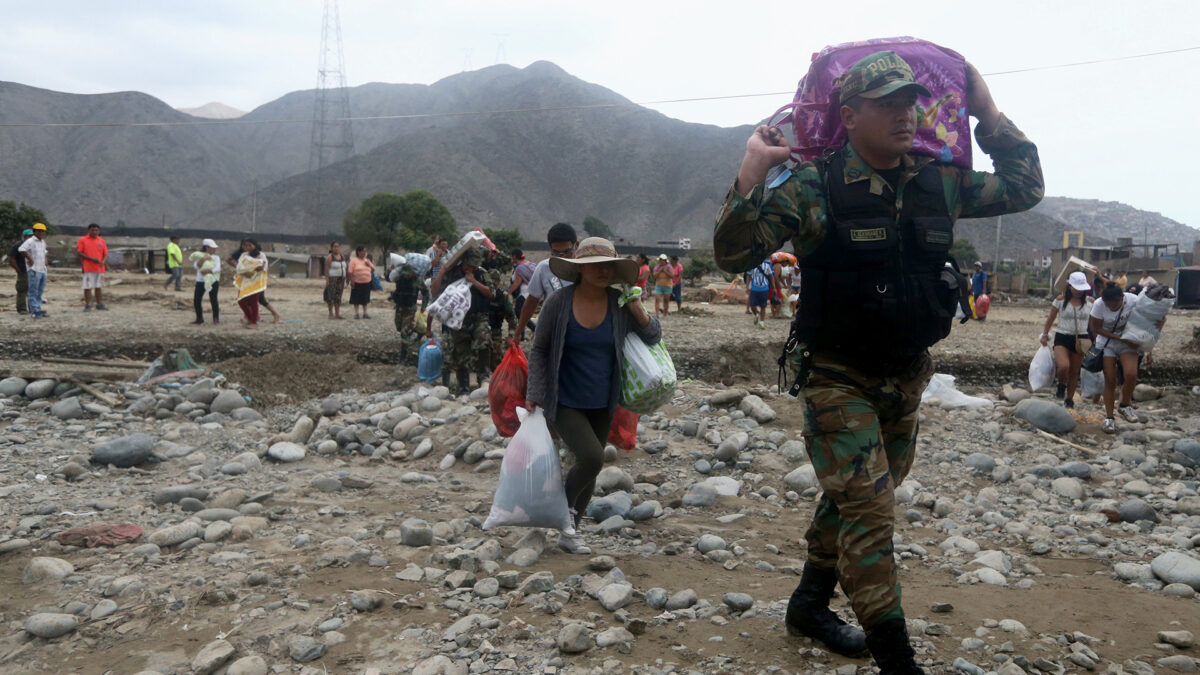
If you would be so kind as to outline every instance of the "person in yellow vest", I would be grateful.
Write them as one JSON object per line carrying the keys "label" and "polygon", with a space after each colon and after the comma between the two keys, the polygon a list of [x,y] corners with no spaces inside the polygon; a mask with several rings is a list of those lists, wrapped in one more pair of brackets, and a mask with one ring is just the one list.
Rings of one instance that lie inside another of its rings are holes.
{"label": "person in yellow vest", "polygon": [[174,235],[169,238],[169,242],[166,248],[166,263],[169,276],[163,288],[168,288],[173,282],[177,291],[181,291],[182,269],[182,252],[178,244],[180,239],[178,235]]}

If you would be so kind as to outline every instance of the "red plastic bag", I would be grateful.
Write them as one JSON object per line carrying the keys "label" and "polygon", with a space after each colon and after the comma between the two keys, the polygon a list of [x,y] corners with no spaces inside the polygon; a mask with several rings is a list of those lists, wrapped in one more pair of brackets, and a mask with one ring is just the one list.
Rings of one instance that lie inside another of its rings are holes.
{"label": "red plastic bag", "polygon": [[527,359],[520,345],[512,342],[499,365],[493,373],[489,385],[488,401],[493,422],[501,437],[512,437],[521,425],[515,410],[519,406],[524,407],[529,369]]}
{"label": "red plastic bag", "polygon": [[987,294],[981,294],[975,304],[975,309],[976,317],[980,319],[986,319],[990,306],[990,296]]}
{"label": "red plastic bag", "polygon": [[608,440],[611,444],[628,452],[634,450],[637,444],[637,427],[639,416],[635,413],[618,406],[611,425]]}

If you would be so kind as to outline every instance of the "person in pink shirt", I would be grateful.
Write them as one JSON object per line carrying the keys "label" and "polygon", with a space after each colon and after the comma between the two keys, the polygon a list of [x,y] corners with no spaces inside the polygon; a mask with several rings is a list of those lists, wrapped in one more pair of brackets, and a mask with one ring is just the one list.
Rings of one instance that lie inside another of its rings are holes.
{"label": "person in pink shirt", "polygon": [[682,301],[682,294],[683,268],[678,256],[670,256],[670,262],[673,272],[673,282],[671,298],[677,305],[677,309],[681,309]]}
{"label": "person in pink shirt", "polygon": [[106,269],[105,261],[108,254],[108,249],[106,243],[100,236],[100,225],[93,223],[88,225],[87,234],[79,239],[76,246],[76,250],[80,258],[82,267],[82,286],[85,303],[85,312],[90,312],[92,308],[92,295],[94,291],[97,310],[108,310],[107,306],[103,304],[102,297],[103,276]]}
{"label": "person in pink shirt", "polygon": [[365,246],[358,246],[355,251],[355,255],[349,261],[349,272],[351,284],[350,304],[354,306],[356,319],[360,318],[359,313],[360,305],[362,310],[361,319],[370,319],[367,311],[367,307],[370,301],[370,295],[375,265],[367,256],[367,250]]}

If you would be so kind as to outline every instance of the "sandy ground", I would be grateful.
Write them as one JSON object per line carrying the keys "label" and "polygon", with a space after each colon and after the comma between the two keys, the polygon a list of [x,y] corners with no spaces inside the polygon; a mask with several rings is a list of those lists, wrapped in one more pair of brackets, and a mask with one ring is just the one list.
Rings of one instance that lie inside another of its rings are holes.
{"label": "sandy ground", "polygon": [[[357,362],[398,364],[399,346],[386,291],[374,293],[370,320],[354,320],[352,307],[344,306],[345,321],[330,320],[321,298],[322,281],[303,279],[272,279],[266,294],[282,318],[275,324],[264,311],[262,324],[253,330],[242,327],[233,287],[226,279],[221,290],[222,323],[193,326],[192,287],[179,292],[162,288],[164,278],[128,273],[111,273],[106,298],[110,311],[84,313],[77,274],[52,272],[45,306],[51,317],[36,321],[13,312],[13,275],[0,274],[0,358],[34,358],[41,355],[74,356],[117,356],[151,360],[166,347],[186,347],[200,363],[211,364],[238,357],[276,355],[282,352],[302,352],[301,365],[306,370],[320,361],[313,355],[348,354]],[[709,381],[775,383],[777,375],[776,358],[788,331],[788,320],[769,320],[765,330],[755,328],[742,307],[685,302],[683,313],[673,313],[663,321],[664,334],[678,368],[686,376]],[[996,387],[1003,381],[1022,382],[1048,310],[1039,301],[994,307],[987,321],[956,325],[951,335],[933,350],[940,371],[957,375],[962,383]],[[1183,348],[1200,324],[1200,311],[1175,311],[1155,354],[1158,363],[1142,376],[1150,383],[1185,383],[1200,378],[1200,354],[1186,353]],[[366,376],[362,371],[326,363],[317,370],[307,370],[309,382],[284,386],[280,391],[298,400],[348,386]],[[267,378],[280,369],[270,360],[259,369]]]}
{"label": "sandy ground", "polygon": [[[408,563],[433,564],[429,551],[381,543],[387,562],[382,569],[340,558],[323,565],[325,549],[292,550],[285,542],[292,531],[310,531],[320,541],[362,531],[376,535],[410,517],[439,522],[485,514],[496,477],[460,463],[445,473],[435,468],[446,447],[440,440],[437,453],[423,460],[382,463],[355,455],[312,455],[290,473],[279,468],[270,535],[236,544],[272,581],[262,593],[245,586],[244,571],[226,574],[181,551],[132,565],[154,594],[178,593],[184,609],[122,599],[115,619],[87,624],[68,641],[0,643],[0,657],[12,659],[5,672],[131,673],[148,667],[176,673],[203,645],[239,625],[239,649],[270,654],[281,672],[361,672],[416,657],[396,636],[406,626],[443,629],[461,615],[429,586],[393,578]],[[376,301],[372,320],[328,320],[316,280],[272,280],[268,293],[283,321],[242,329],[230,289],[223,289],[223,322],[191,327],[191,293],[162,290],[162,278],[117,274],[107,297],[110,311],[83,313],[74,277],[54,274],[48,296],[49,319],[35,321],[12,312],[11,276],[0,275],[0,356],[6,369],[26,368],[29,358],[42,355],[154,357],[165,346],[182,346],[250,391],[272,432],[289,429],[295,416],[326,394],[352,388],[368,392],[397,390],[413,382],[411,366],[395,366],[396,343],[390,308]],[[813,651],[813,644],[784,637],[780,617],[805,555],[800,536],[812,513],[813,499],[769,501],[747,491],[739,498],[724,498],[710,511],[681,510],[669,519],[642,524],[639,541],[657,544],[659,554],[637,555],[625,544],[605,548],[636,587],[692,588],[716,603],[727,590],[745,591],[759,601],[759,613],[727,623],[704,621],[652,623],[657,612],[639,603],[628,612],[653,624],[629,654],[593,651],[545,672],[665,671],[672,663],[682,671],[802,673],[856,662]],[[1200,618],[1196,600],[1173,598],[1125,584],[1111,574],[1112,560],[1087,554],[1081,538],[1090,532],[1068,508],[1044,524],[1046,536],[1062,540],[1049,555],[1033,555],[1023,543],[1011,547],[1032,587],[1022,590],[955,581],[971,558],[904,559],[902,575],[908,616],[942,625],[921,638],[936,647],[937,672],[953,672],[949,664],[959,654],[980,663],[982,654],[960,650],[963,639],[982,634],[993,647],[1011,641],[1011,653],[1062,660],[1067,635],[1086,633],[1107,662],[1161,658],[1154,634],[1178,621],[1195,632]],[[770,321],[766,330],[754,328],[740,307],[687,305],[687,311],[664,319],[665,338],[691,378],[774,385],[774,349],[786,332],[786,321]],[[1006,412],[985,416],[928,409],[914,479],[939,494],[954,494],[968,503],[992,479],[967,473],[946,457],[982,450],[1033,466],[1039,452],[1057,451],[1064,458],[1089,457],[1043,439],[991,445],[979,431],[985,419],[999,419],[1016,429]],[[972,383],[970,389],[997,395],[1002,383],[1021,380],[1044,316],[1042,306],[995,307],[988,322],[962,325],[936,350],[940,361]],[[0,557],[0,612],[13,635],[29,611],[59,606],[72,594],[18,582],[31,555],[67,555],[79,571],[116,566],[120,554],[102,549],[64,552],[38,543],[34,550]],[[110,484],[99,474],[75,494],[69,484],[53,484],[62,508],[80,512],[131,500],[147,523],[161,521],[171,508],[145,506],[153,490],[186,479],[180,469],[123,472]],[[386,592],[390,603],[377,612],[355,616],[348,641],[334,647],[317,670],[288,663],[279,633],[307,631],[330,616],[344,615],[347,593],[364,587]],[[1197,357],[1180,351],[1200,321],[1195,313],[1174,314],[1158,354],[1165,398],[1157,409],[1196,409],[1183,380],[1196,377]],[[694,438],[661,454],[621,453],[615,464],[634,476],[686,469],[711,450]],[[495,640],[513,653],[550,648],[527,641],[514,618],[552,632],[563,619],[517,601],[504,612]],[[750,551],[745,561],[730,568],[689,553],[688,542],[708,532]],[[372,479],[370,490],[333,496],[306,487],[313,477],[335,472]],[[698,405],[716,383],[687,382],[682,399],[664,410],[662,419],[699,419]],[[897,518],[901,539],[935,552],[947,532]],[[789,398],[769,399],[780,417],[768,429],[799,437],[802,404]],[[206,436],[184,424],[183,439],[214,455],[246,449],[230,436]],[[558,581],[583,572],[584,559],[549,553],[533,569],[550,569]],[[779,490],[789,466],[777,454],[762,453],[752,469]],[[606,625],[612,621],[594,601],[574,599],[565,615]],[[1028,634],[1000,633],[988,622],[1012,618],[1025,623]],[[400,483],[401,472],[425,471],[439,475],[438,483]],[[678,506],[685,483],[665,482],[663,506]],[[1093,424],[1072,437],[1088,446],[1106,441]],[[37,456],[37,434],[30,431],[15,452]],[[287,605],[264,618],[248,610],[280,599]],[[1001,531],[972,525],[980,541],[1004,541]],[[1131,536],[1129,529],[1105,528],[1114,545]],[[234,598],[197,595],[196,589],[231,589]],[[500,532],[507,556],[521,531]],[[744,518],[726,526],[714,518],[740,512]],[[661,428],[648,430],[641,440],[668,436]],[[53,466],[73,451],[56,446]],[[954,605],[950,613],[933,613],[935,602]],[[1170,423],[1182,435],[1197,429]],[[0,473],[0,484],[20,477]]]}

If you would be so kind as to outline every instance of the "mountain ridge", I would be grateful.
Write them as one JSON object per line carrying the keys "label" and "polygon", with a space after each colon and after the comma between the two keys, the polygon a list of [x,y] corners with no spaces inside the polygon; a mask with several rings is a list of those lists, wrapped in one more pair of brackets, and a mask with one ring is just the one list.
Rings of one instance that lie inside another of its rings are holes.
{"label": "mountain ridge", "polygon": [[[428,189],[447,205],[462,227],[517,227],[527,237],[540,238],[548,225],[559,220],[578,223],[589,214],[608,222],[618,234],[640,243],[686,236],[703,241],[711,232],[715,213],[735,175],[751,125],[727,128],[679,121],[638,105],[610,89],[578,79],[551,62],[539,61],[523,68],[501,65],[455,74],[428,85],[372,82],[349,89],[352,118],[382,118],[353,124],[355,154],[344,162],[326,167],[326,185],[352,169],[359,178],[357,188],[333,196],[340,211],[375,192]],[[317,177],[308,171],[315,89],[291,92],[244,113],[237,121],[186,125],[197,118],[138,91],[82,96],[0,81],[0,123],[37,122],[87,124],[173,122],[180,126],[0,127],[0,199],[15,199],[41,207],[51,219],[68,224],[92,222],[248,231],[253,209],[258,233],[338,234],[340,222],[316,223],[305,211]],[[1001,257],[1031,258],[1035,249],[1058,247],[1062,231],[1084,229],[1087,244],[1115,242],[1116,237],[1166,238],[1188,251],[1200,232],[1176,221],[1120,203],[1049,196],[1031,212],[1004,217]],[[960,220],[958,232],[986,256],[995,250],[995,219]]]}

